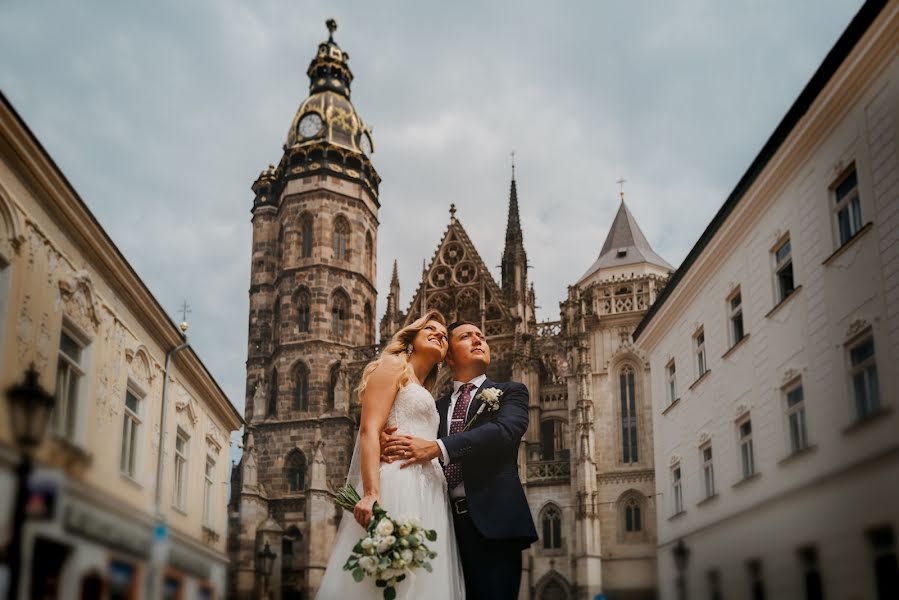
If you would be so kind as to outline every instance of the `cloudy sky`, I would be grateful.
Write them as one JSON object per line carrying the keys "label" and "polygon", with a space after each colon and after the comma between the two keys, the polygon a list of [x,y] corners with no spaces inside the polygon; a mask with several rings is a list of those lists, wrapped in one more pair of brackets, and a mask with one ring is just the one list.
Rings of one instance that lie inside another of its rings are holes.
{"label": "cloudy sky", "polygon": [[332,16],[340,23],[335,39],[350,55],[354,104],[375,133],[375,164],[382,177],[378,289],[387,290],[393,258],[398,258],[404,307],[412,298],[424,258],[430,258],[447,223],[450,202],[489,266],[500,264],[510,177],[509,152],[515,149],[522,222],[541,319],[558,319],[558,302],[595,259],[618,205],[616,179],[626,177],[626,201],[657,252],[677,266],[859,7],[861,0],[706,0],[605,2],[324,2],[257,0],[119,2],[6,0],[0,4],[0,86],[173,319],[184,298],[192,304],[191,335],[195,348],[242,412],[250,256],[252,183],[264,166],[277,162],[294,112],[309,90],[305,71]]}

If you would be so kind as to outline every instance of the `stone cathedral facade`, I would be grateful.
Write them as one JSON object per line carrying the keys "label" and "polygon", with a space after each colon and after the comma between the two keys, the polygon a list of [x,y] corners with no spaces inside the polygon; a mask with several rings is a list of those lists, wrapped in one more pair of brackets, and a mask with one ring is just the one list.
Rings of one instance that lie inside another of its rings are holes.
{"label": "stone cathedral facade", "polygon": [[[630,335],[674,269],[653,251],[623,200],[599,256],[581,279],[570,286],[556,322],[538,322],[519,212],[518,190],[513,170],[500,282],[494,278],[452,206],[449,221],[409,303],[403,307],[395,262],[384,316],[375,324],[379,178],[370,158],[374,148],[371,133],[350,102],[351,73],[347,55],[333,39],[334,23],[329,21],[330,38],[321,44],[309,67],[310,92],[291,123],[280,162],[264,170],[254,184],[253,227],[244,453],[232,476],[229,539],[231,597],[242,599],[262,597],[265,585],[272,600],[312,599],[321,580],[342,514],[331,503],[331,493],[343,483],[352,453],[360,409],[353,391],[362,369],[394,332],[432,307],[441,310],[449,320],[464,319],[480,324],[487,335],[493,357],[489,375],[496,380],[521,380],[530,390],[530,426],[520,449],[519,471],[541,539],[525,554],[521,599],[589,599],[601,591],[626,600],[655,597],[655,496],[648,360],[632,344]],[[257,569],[256,555],[267,543],[277,554],[272,574],[266,582]],[[438,390],[452,385],[445,369]]]}

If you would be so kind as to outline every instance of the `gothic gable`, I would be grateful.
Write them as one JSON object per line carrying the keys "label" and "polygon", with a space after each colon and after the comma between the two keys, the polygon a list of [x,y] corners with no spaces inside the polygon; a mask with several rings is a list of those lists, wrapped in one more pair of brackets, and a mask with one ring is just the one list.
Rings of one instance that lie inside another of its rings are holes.
{"label": "gothic gable", "polygon": [[509,307],[505,304],[501,290],[461,224],[455,217],[452,208],[452,218],[428,266],[423,273],[422,279],[406,314],[405,321],[406,326],[429,309],[440,310],[450,322],[457,320],[465,320],[483,324],[487,336],[513,333],[514,328]]}

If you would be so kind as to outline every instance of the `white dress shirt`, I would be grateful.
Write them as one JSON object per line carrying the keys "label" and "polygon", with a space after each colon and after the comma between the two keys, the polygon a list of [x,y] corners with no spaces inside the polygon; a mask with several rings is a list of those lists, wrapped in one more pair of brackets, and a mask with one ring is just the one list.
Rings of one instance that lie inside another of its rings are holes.
{"label": "white dress shirt", "polygon": [[[470,410],[475,395],[477,391],[487,378],[486,374],[482,374],[472,379],[468,382],[453,381],[453,392],[451,395],[446,417],[447,430],[439,432],[438,435],[443,436],[449,435],[454,407],[456,402],[460,395],[460,388],[466,383],[470,383],[475,386],[471,391],[471,396],[468,408]],[[464,481],[448,492],[451,498],[460,498],[465,496]],[[436,442],[441,452],[441,461],[443,465],[450,464],[450,459],[447,451],[441,440],[437,438]]]}

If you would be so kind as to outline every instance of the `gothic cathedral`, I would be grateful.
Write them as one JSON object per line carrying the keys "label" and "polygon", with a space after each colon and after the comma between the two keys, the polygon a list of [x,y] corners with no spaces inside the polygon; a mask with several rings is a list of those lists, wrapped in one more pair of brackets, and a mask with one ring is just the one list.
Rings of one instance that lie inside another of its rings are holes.
{"label": "gothic cathedral", "polygon": [[[496,380],[518,380],[530,388],[530,426],[520,449],[519,470],[541,538],[525,555],[521,594],[522,599],[589,599],[598,593],[633,600],[655,597],[655,488],[648,361],[632,343],[630,335],[674,269],[653,251],[623,199],[598,258],[560,304],[560,320],[538,323],[519,213],[518,191],[513,168],[500,282],[496,281],[451,206],[449,222],[406,310],[402,310],[396,264],[375,340],[376,254],[380,179],[370,159],[374,149],[371,133],[349,100],[352,78],[347,55],[332,38],[337,24],[328,21],[329,39],[321,44],[308,69],[310,92],[292,120],[280,162],[264,170],[254,184],[253,227],[244,453],[233,473],[229,509],[230,594],[240,600],[263,597],[265,585],[272,600],[312,599],[321,580],[342,514],[332,505],[331,492],[343,484],[355,440],[360,408],[352,391],[364,366],[394,332],[432,307],[441,310],[449,320],[463,319],[481,324],[494,355],[489,375]],[[267,544],[277,555],[270,577],[258,573],[256,556]],[[446,368],[437,390],[451,385]]]}

